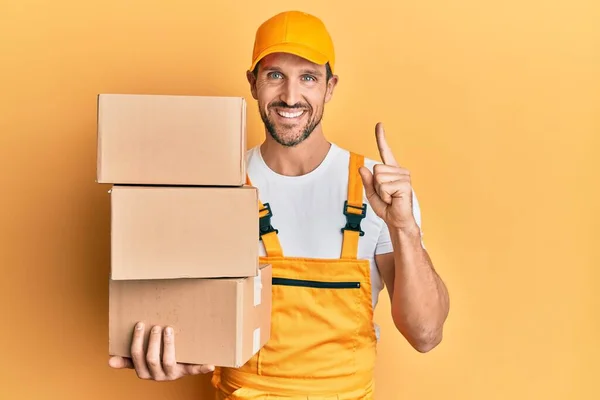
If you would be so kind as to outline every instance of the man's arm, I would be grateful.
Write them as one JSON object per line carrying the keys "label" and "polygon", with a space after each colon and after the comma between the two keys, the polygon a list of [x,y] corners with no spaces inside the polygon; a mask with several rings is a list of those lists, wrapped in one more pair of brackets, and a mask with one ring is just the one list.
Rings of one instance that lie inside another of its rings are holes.
{"label": "man's arm", "polygon": [[443,334],[443,326],[449,311],[449,298],[446,286],[436,272],[427,251],[422,246],[420,228],[415,224],[415,228],[408,230],[390,229],[390,236],[394,250],[390,253],[374,256],[390,297],[392,318],[396,327],[412,346],[419,352],[428,352],[441,342]]}
{"label": "man's arm", "polygon": [[393,321],[398,329],[415,349],[421,352],[429,351],[441,342],[443,325],[448,314],[449,302],[447,289],[435,271],[429,256],[422,245],[420,228],[415,218],[415,207],[410,172],[398,164],[386,140],[382,124],[378,123],[375,130],[378,148],[383,164],[374,164],[372,172],[363,165],[359,170],[365,189],[366,196],[373,210],[385,223],[389,231],[393,252],[386,255],[376,256],[376,261],[390,295]]}

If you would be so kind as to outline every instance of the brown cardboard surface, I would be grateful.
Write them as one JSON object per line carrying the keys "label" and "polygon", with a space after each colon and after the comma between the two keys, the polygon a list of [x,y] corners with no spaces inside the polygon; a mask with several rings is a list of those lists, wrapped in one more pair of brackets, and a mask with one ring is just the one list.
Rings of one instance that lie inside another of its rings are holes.
{"label": "brown cardboard surface", "polygon": [[270,332],[272,299],[271,284],[272,275],[271,266],[267,264],[260,267],[258,277],[213,279],[144,280],[119,281],[110,280],[109,311],[109,354],[130,357],[130,349],[134,327],[138,321],[143,321],[146,326],[144,345],[144,353],[147,349],[150,327],[155,325],[173,327],[177,363],[209,364],[228,367],[239,367],[252,357],[270,339]]}
{"label": "brown cardboard surface", "polygon": [[246,147],[246,100],[241,97],[183,96],[164,95],[100,94],[98,98],[97,133],[97,183],[220,186],[239,186],[245,183],[246,172],[244,158]]}
{"label": "brown cardboard surface", "polygon": [[258,214],[258,194],[256,188],[245,185],[241,187],[172,187],[124,186],[116,185],[111,190],[111,277],[116,280],[145,279],[210,278],[244,277],[255,276],[258,270],[259,219]]}

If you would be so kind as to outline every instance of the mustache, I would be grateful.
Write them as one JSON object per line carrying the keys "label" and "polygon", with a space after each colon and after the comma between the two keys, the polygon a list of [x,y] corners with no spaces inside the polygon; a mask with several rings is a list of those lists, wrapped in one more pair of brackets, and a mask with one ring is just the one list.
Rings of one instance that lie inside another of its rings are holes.
{"label": "mustache", "polygon": [[286,103],[282,101],[276,101],[272,103],[271,103],[269,107],[270,108],[276,108],[297,109],[310,109],[310,105],[302,103],[297,103],[293,105],[289,105]]}

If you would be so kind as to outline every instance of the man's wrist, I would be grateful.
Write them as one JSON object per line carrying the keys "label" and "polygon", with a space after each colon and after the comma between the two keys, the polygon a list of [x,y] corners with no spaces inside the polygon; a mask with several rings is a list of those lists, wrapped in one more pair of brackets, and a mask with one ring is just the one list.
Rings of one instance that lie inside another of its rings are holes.
{"label": "man's wrist", "polygon": [[421,232],[420,228],[416,222],[415,222],[408,225],[401,227],[394,228],[391,233],[398,240],[402,242],[416,242],[421,243]]}

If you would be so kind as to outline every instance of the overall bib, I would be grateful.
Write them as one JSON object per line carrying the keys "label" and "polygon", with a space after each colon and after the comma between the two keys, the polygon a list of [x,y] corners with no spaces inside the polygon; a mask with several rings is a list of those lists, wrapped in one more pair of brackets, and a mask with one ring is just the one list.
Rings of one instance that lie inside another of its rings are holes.
{"label": "overall bib", "polygon": [[266,256],[260,258],[260,262],[272,264],[272,314],[271,337],[264,347],[241,368],[216,368],[211,382],[217,391],[216,400],[255,400],[259,399],[318,400],[372,400],[374,396],[373,373],[376,355],[376,337],[373,322],[373,311],[369,260],[357,259],[359,237],[364,234],[360,229],[360,222],[365,215],[367,205],[363,203],[363,185],[358,171],[365,161],[363,156],[350,153],[348,196],[347,201],[339,207],[346,216],[347,224],[342,228],[343,242],[340,259],[321,259],[284,256],[277,234],[270,221],[272,214],[268,204],[259,204],[260,232],[266,251]]}

